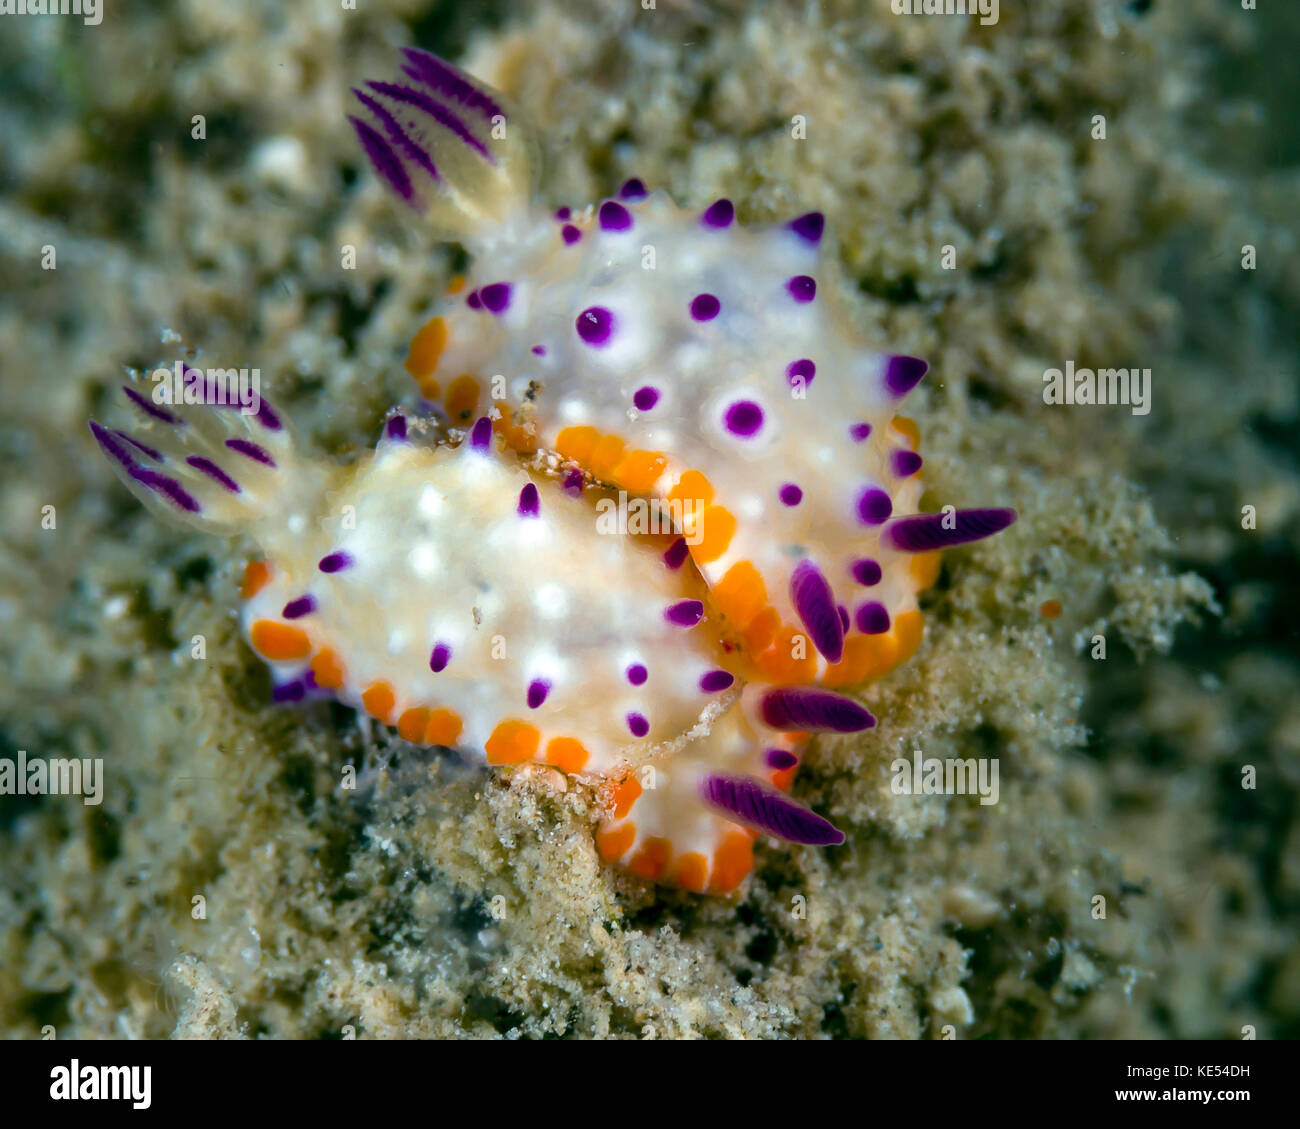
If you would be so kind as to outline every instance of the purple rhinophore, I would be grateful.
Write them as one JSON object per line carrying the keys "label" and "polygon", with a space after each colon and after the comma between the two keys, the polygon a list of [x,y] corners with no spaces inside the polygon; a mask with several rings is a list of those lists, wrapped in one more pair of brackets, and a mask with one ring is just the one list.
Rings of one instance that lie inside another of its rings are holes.
{"label": "purple rhinophore", "polygon": [[816,296],[816,282],[811,276],[799,275],[789,279],[786,285],[786,289],[795,301],[801,303],[811,302]]}
{"label": "purple rhinophore", "polygon": [[887,492],[875,487],[868,487],[860,494],[857,504],[857,514],[860,521],[867,525],[880,525],[888,519],[892,512],[892,500]]}
{"label": "purple rhinophore", "polygon": [[663,555],[664,562],[669,569],[674,570],[679,569],[689,556],[689,547],[684,537],[679,537],[669,547]]}
{"label": "purple rhinophore", "polygon": [[318,564],[319,571],[326,573],[335,573],[350,567],[355,563],[353,558],[348,553],[341,551],[335,551],[321,558]]}
{"label": "purple rhinophore", "polygon": [[634,407],[640,411],[649,411],[656,405],[660,397],[660,391],[653,386],[646,385],[639,388],[634,392],[633,399]]}
{"label": "purple rhinophore", "polygon": [[262,427],[270,431],[280,431],[283,425],[278,415],[265,400],[261,398],[257,412],[254,416]]}
{"label": "purple rhinophore", "polygon": [[690,304],[690,312],[693,319],[697,321],[708,321],[714,319],[720,311],[720,300],[715,296],[708,293],[702,293],[693,298]]}
{"label": "purple rhinophore", "polygon": [[[126,442],[154,461],[161,464],[166,462],[165,457],[158,451],[146,445],[123,431],[115,429],[113,434]],[[227,440],[228,446],[235,442],[243,441]]]}
{"label": "purple rhinophore", "polygon": [[962,544],[981,539],[999,532],[1013,524],[1017,516],[1012,508],[988,508],[909,516],[901,518],[892,523],[885,532],[885,538],[893,547],[906,552],[923,552]]}
{"label": "purple rhinophore", "polygon": [[150,416],[170,425],[183,425],[183,420],[178,416],[156,405],[127,385],[121,386],[129,399]]}
{"label": "purple rhinophore", "polygon": [[864,441],[872,434],[872,424],[865,422],[861,422],[851,425],[849,430],[850,436],[855,443],[859,443]]}
{"label": "purple rhinophore", "polygon": [[702,601],[689,599],[676,602],[668,607],[665,611],[665,618],[675,625],[689,628],[697,625],[703,617],[704,608]]}
{"label": "purple rhinophore", "polygon": [[790,842],[820,846],[843,844],[844,835],[827,820],[780,793],[767,788],[751,777],[711,773],[701,784],[701,796],[709,804],[743,821]]}
{"label": "purple rhinophore", "polygon": [[643,685],[647,680],[648,676],[648,672],[646,667],[638,662],[629,666],[626,670],[626,677],[629,683],[635,686]]}
{"label": "purple rhinophore", "polygon": [[297,619],[313,613],[317,608],[317,602],[311,594],[305,594],[286,603],[281,614],[283,619]]}
{"label": "purple rhinophore", "polygon": [[582,311],[575,320],[575,327],[580,338],[590,346],[599,348],[608,342],[613,332],[615,322],[613,313],[604,307],[592,306]]}
{"label": "purple rhinophore", "polygon": [[908,394],[920,381],[928,370],[928,363],[918,358],[904,355],[890,356],[886,364],[884,376],[884,386],[889,394],[900,399]]}
{"label": "purple rhinophore", "polygon": [[362,104],[366,106],[383,127],[390,141],[414,163],[425,170],[436,182],[439,178],[438,171],[430,155],[408,135],[397,120],[383,104],[361,90],[352,87],[352,92]]}
{"label": "purple rhinophore", "polygon": [[399,84],[379,81],[366,81],[368,88],[397,102],[414,107],[427,114],[490,163],[495,164],[495,159],[487,148],[468,128],[460,117],[422,92]]}
{"label": "purple rhinophore", "polygon": [[502,313],[509,307],[512,291],[511,284],[503,282],[488,284],[480,289],[480,297],[483,307],[491,313],[498,315]]}
{"label": "purple rhinophore", "polygon": [[571,208],[567,206],[562,206],[555,211],[555,220],[563,222],[567,222],[572,215]]}
{"label": "purple rhinophore", "polygon": [[468,307],[475,310],[482,310],[483,304],[479,289],[476,288],[470,291],[467,295],[465,300]]}
{"label": "purple rhinophore", "polygon": [[94,420],[89,420],[89,426],[95,438],[104,452],[128,471],[135,469],[137,465],[127,449],[119,442],[116,437],[105,428]]}
{"label": "purple rhinophore", "polygon": [[854,579],[858,584],[869,587],[879,583],[883,575],[881,566],[876,560],[865,558],[861,558],[854,561],[851,567],[851,572]]}
{"label": "purple rhinophore", "polygon": [[529,518],[538,517],[540,513],[540,502],[538,490],[535,483],[529,482],[522,489],[520,493],[517,511],[520,516]]}
{"label": "purple rhinophore", "polygon": [[242,493],[240,485],[214,462],[205,456],[193,455],[187,457],[185,461],[190,466],[211,478],[232,493]]}
{"label": "purple rhinophore", "polygon": [[816,372],[816,366],[811,359],[804,358],[793,361],[787,366],[786,373],[788,383],[791,387],[808,386],[814,379]]}
{"label": "purple rhinophore", "polygon": [[562,229],[561,233],[563,240],[567,245],[571,245],[579,241],[582,236],[582,232],[576,225],[570,224],[565,224]]}
{"label": "purple rhinophore", "polygon": [[413,185],[400,158],[384,138],[367,123],[349,114],[348,121],[352,124],[362,148],[375,171],[391,190],[413,207],[417,206]]}
{"label": "purple rhinophore", "polygon": [[432,649],[430,660],[430,669],[435,673],[439,673],[446,669],[451,657],[451,647],[443,642],[437,642]]}
{"label": "purple rhinophore", "polygon": [[892,455],[893,470],[900,477],[908,477],[915,474],[922,466],[923,460],[919,453],[905,449],[896,449]]}
{"label": "purple rhinophore", "polygon": [[385,438],[394,441],[405,441],[407,437],[407,424],[405,416],[398,414],[388,420],[385,427]]}
{"label": "purple rhinophore", "polygon": [[820,212],[813,211],[795,218],[787,224],[787,228],[809,243],[816,244],[821,240],[824,229],[824,215]]}
{"label": "purple rhinophore", "polygon": [[417,48],[408,47],[402,49],[409,65],[401,68],[407,76],[426,85],[440,95],[453,99],[468,109],[480,112],[488,119],[497,116],[505,117],[503,109],[489,96],[470,83],[458,70],[435,55]]}
{"label": "purple rhinophore", "polygon": [[485,451],[490,449],[492,434],[492,422],[489,417],[484,416],[477,419],[470,433],[470,444],[472,450]]}
{"label": "purple rhinophore", "polygon": [[729,688],[734,684],[735,678],[730,672],[720,669],[715,669],[704,674],[701,678],[699,684],[701,691],[708,693],[720,692]]}
{"label": "purple rhinophore", "polygon": [[875,718],[856,701],[829,691],[794,687],[770,689],[763,697],[761,709],[763,720],[777,730],[845,733],[861,731],[875,726]]}
{"label": "purple rhinophore", "polygon": [[278,703],[297,702],[304,698],[307,688],[302,679],[294,679],[290,681],[274,686],[272,692],[272,700]]}
{"label": "purple rhinophore", "polygon": [[857,609],[855,620],[858,631],[867,635],[877,635],[886,633],[890,628],[891,621],[888,611],[882,603],[873,601],[862,605]]}
{"label": "purple rhinophore", "polygon": [[785,506],[792,507],[797,505],[801,502],[803,495],[802,489],[797,484],[787,483],[781,486],[779,492],[780,499]]}
{"label": "purple rhinophore", "polygon": [[646,187],[640,179],[633,177],[625,181],[619,192],[620,197],[625,200],[637,200],[645,198],[648,194]]}
{"label": "purple rhinophore", "polygon": [[701,217],[701,222],[704,226],[717,229],[723,229],[729,227],[734,219],[734,206],[729,199],[721,198],[710,205],[703,213]]}
{"label": "purple rhinophore", "polygon": [[604,201],[598,211],[598,221],[602,230],[609,231],[625,231],[630,229],[633,223],[631,214],[626,207],[615,201]]}
{"label": "purple rhinophore", "polygon": [[224,445],[228,448],[266,466],[273,468],[277,465],[271,455],[260,445],[242,438],[228,438]]}
{"label": "purple rhinophore", "polygon": [[832,590],[823,573],[811,559],[803,559],[792,571],[790,583],[790,597],[796,611],[817,650],[831,663],[839,662],[843,655],[843,629],[836,607]]}
{"label": "purple rhinophore", "polygon": [[744,438],[752,437],[761,429],[764,419],[763,410],[756,402],[748,400],[738,400],[729,405],[724,416],[725,427],[731,434]]}
{"label": "purple rhinophore", "polygon": [[640,738],[645,737],[649,731],[649,723],[645,716],[637,712],[629,712],[626,718],[629,730],[635,737]]}
{"label": "purple rhinophore", "polygon": [[584,473],[578,469],[571,469],[566,474],[562,487],[564,492],[576,497],[582,494],[585,483]]}
{"label": "purple rhinophore", "polygon": [[797,756],[791,751],[774,747],[765,751],[765,761],[768,766],[778,771],[792,768],[798,765],[799,761]]}
{"label": "purple rhinophore", "polygon": [[193,513],[200,512],[201,508],[197,501],[174,479],[160,473],[135,465],[128,467],[129,476],[134,480],[162,495],[181,509]]}
{"label": "purple rhinophore", "polygon": [[527,691],[527,704],[529,709],[538,709],[545,701],[551,688],[551,683],[543,679],[535,679],[530,682]]}

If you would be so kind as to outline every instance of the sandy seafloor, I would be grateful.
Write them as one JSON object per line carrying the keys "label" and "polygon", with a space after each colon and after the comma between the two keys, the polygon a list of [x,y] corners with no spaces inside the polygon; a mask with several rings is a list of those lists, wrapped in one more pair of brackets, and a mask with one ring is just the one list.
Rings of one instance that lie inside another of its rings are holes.
{"label": "sandy seafloor", "polygon": [[[0,797],[0,1034],[110,1037],[386,1037],[1183,1037],[1300,1034],[1300,906],[1297,330],[1300,305],[1300,127],[1295,116],[1300,6],[1192,0],[1003,0],[999,22],[892,16],[887,0],[799,4],[730,2],[443,4],[406,0],[215,3],[112,3],[100,27],[49,17],[0,17],[0,755],[103,757],[108,783],[98,808],[61,797]],[[410,745],[340,708],[279,709],[232,616],[245,550],[155,521],[112,476],[83,422],[108,410],[125,368],[148,370],[189,350],[207,364],[260,366],[267,391],[316,447],[345,457],[372,442],[386,408],[411,401],[404,349],[456,262],[392,205],[361,160],[344,119],[350,84],[391,71],[394,48],[411,42],[442,52],[513,94],[543,137],[540,191],[549,203],[584,205],[635,173],[693,206],[730,195],[746,223],[824,210],[856,322],[874,346],[925,356],[934,368],[914,400],[934,502],[1015,504],[1022,518],[1010,533],[947,556],[917,658],[863,694],[880,727],[815,746],[795,791],[849,832],[845,846],[828,850],[760,844],[756,873],[737,899],[666,892],[600,865],[592,844],[593,794],[525,773],[491,775]],[[912,753],[1000,758],[1001,801],[891,795],[889,762]],[[1042,371],[1065,363],[1152,368],[1152,411],[1044,405]],[[360,766],[360,790],[338,788],[342,765]],[[358,247],[357,270],[340,270],[340,245]],[[207,140],[190,139],[192,115],[206,116]]]}

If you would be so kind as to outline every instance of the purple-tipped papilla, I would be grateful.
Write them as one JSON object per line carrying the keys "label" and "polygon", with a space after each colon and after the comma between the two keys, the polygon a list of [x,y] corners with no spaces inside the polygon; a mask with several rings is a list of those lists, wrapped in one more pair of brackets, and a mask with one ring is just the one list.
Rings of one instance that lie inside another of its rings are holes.
{"label": "purple-tipped papilla", "polygon": [[822,237],[824,229],[824,215],[819,212],[809,212],[790,221],[787,227],[801,238],[810,243],[815,244],[819,242]]}
{"label": "purple-tipped papilla", "polygon": [[490,449],[492,434],[492,424],[491,419],[485,416],[479,418],[475,423],[471,431],[470,440],[470,445],[473,450],[480,451],[486,451]]}
{"label": "purple-tipped papilla", "polygon": [[861,731],[875,726],[875,718],[857,702],[829,691],[791,687],[770,689],[763,697],[761,708],[763,719],[772,728],[789,731],[828,732],[848,733]]}
{"label": "purple-tipped papilla", "polygon": [[539,494],[536,484],[529,482],[521,489],[517,510],[518,514],[522,517],[538,517],[540,512],[540,501]]}
{"label": "purple-tipped papilla", "polygon": [[890,356],[885,366],[884,383],[887,392],[892,396],[900,399],[906,396],[920,381],[925,375],[929,367],[927,362],[919,358],[903,355]]}
{"label": "purple-tipped papilla", "polygon": [[689,599],[677,602],[667,608],[664,613],[667,620],[675,625],[685,627],[694,627],[699,623],[703,615],[704,608],[702,601]]}
{"label": "purple-tipped papilla", "polygon": [[619,193],[620,197],[625,200],[637,200],[645,198],[648,194],[646,187],[641,179],[633,177],[624,182]]}
{"label": "purple-tipped papilla", "polygon": [[908,516],[893,521],[885,530],[884,539],[895,548],[907,552],[923,552],[972,542],[1002,531],[1015,522],[1017,515],[1011,508],[986,508],[954,511],[950,514],[938,513]]}
{"label": "purple-tipped papilla", "polygon": [[385,425],[385,438],[394,441],[405,441],[407,437],[407,424],[405,416],[399,414],[391,417]]}
{"label": "purple-tipped papilla", "polygon": [[839,662],[843,654],[843,629],[830,585],[817,565],[811,559],[803,559],[791,573],[790,592],[792,603],[815,647],[831,663]]}
{"label": "purple-tipped papilla", "polygon": [[786,770],[797,766],[799,762],[797,755],[789,750],[774,747],[765,751],[765,761],[768,766],[776,770]]}
{"label": "purple-tipped papilla", "polygon": [[844,841],[844,835],[827,820],[778,792],[766,788],[753,778],[731,775],[713,774],[706,777],[701,786],[701,795],[706,802],[749,824],[791,842],[820,846],[837,845]]}
{"label": "purple-tipped papilla", "polygon": [[315,599],[310,593],[289,601],[284,607],[281,614],[283,619],[292,619],[301,618],[314,612],[318,606]]}

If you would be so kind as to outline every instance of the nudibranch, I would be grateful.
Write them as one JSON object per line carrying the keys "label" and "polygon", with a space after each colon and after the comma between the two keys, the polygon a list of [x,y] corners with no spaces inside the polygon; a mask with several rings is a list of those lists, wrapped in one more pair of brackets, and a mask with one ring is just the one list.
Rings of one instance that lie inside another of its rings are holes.
{"label": "nudibranch", "polygon": [[[137,429],[90,428],[127,486],[156,510],[210,532],[246,535],[261,551],[243,574],[243,632],[271,669],[277,701],[331,696],[380,720],[412,743],[455,748],[493,765],[544,764],[597,787],[604,807],[595,842],[601,856],[647,878],[700,892],[730,893],[745,879],[759,834],[817,846],[843,842],[842,832],[788,795],[809,734],[863,732],[876,720],[842,689],[882,675],[912,655],[922,636],[916,593],[935,578],[940,550],[998,532],[1016,519],[1009,508],[918,513],[922,490],[916,426],[895,410],[926,370],[919,359],[868,351],[848,330],[823,249],[823,218],[813,212],[768,230],[742,228],[726,199],[692,214],[634,180],[596,208],[550,212],[532,200],[533,138],[500,94],[434,56],[406,49],[398,81],[368,81],[354,91],[364,114],[350,119],[377,174],[441,236],[462,241],[474,256],[474,278],[416,332],[405,361],[423,400],[422,418],[391,414],[375,451],[346,466],[305,453],[265,400],[251,413],[225,407],[207,377],[190,369],[184,404],[158,402],[126,386]],[[674,523],[666,535],[604,528],[598,515],[630,499],[662,505]]]}

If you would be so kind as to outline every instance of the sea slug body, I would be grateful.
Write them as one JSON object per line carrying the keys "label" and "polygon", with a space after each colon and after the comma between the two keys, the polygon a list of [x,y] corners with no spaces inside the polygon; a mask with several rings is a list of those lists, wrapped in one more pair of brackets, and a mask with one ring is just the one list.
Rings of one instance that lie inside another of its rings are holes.
{"label": "sea slug body", "polygon": [[[875,724],[868,710],[837,690],[884,674],[911,655],[922,636],[916,593],[935,578],[939,550],[997,532],[1015,519],[1005,508],[918,514],[922,465],[915,426],[895,411],[927,367],[912,357],[871,353],[854,340],[836,306],[817,213],[763,231],[741,227],[727,199],[690,213],[635,179],[593,209],[548,211],[529,198],[529,132],[498,93],[429,54],[408,48],[398,80],[363,83],[353,127],[378,176],[440,233],[461,240],[474,256],[474,278],[416,333],[406,360],[428,416],[418,427],[392,414],[373,453],[346,468],[298,449],[287,421],[266,403],[252,416],[207,402],[162,406],[126,387],[140,424],[135,433],[90,427],[127,486],[157,510],[206,530],[246,534],[261,550],[244,574],[243,632],[273,673],[277,701],[333,695],[418,743],[454,747],[493,765],[544,763],[600,787],[605,811],[595,839],[601,855],[646,878],[717,894],[736,890],[752,866],[752,843],[760,833],[818,846],[842,842],[843,834],[788,795],[808,734],[861,732]],[[670,534],[605,533],[597,514],[627,498],[660,500],[677,522]],[[498,399],[486,398],[493,374],[506,377]]]}

